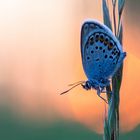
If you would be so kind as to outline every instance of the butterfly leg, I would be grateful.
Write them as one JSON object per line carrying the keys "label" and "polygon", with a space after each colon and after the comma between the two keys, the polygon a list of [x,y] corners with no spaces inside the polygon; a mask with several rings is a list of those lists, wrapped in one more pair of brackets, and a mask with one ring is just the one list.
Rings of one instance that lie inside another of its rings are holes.
{"label": "butterfly leg", "polygon": [[100,84],[99,82],[100,90],[101,93],[106,93],[107,92],[105,87],[109,85],[110,85],[110,80],[106,79],[100,79]]}
{"label": "butterfly leg", "polygon": [[[107,92],[108,91],[104,88],[101,88],[101,93],[107,93]],[[111,94],[112,94],[112,91],[111,91],[109,92],[108,93]]]}
{"label": "butterfly leg", "polygon": [[97,95],[108,104],[107,100],[103,98],[100,94],[101,94],[101,90],[99,89],[97,89]]}
{"label": "butterfly leg", "polygon": [[103,89],[101,89],[101,93],[106,93],[106,91],[103,87]]}

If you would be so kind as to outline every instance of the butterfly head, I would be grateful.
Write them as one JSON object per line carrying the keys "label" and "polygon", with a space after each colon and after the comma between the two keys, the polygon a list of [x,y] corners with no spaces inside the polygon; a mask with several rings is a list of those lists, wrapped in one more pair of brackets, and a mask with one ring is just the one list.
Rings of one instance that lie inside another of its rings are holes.
{"label": "butterfly head", "polygon": [[110,81],[107,79],[101,79],[99,80],[92,79],[85,81],[81,81],[68,85],[72,87],[67,90],[61,93],[60,95],[64,94],[68,92],[74,88],[80,85],[86,90],[94,89],[98,91],[102,91],[104,88],[110,84]]}
{"label": "butterfly head", "polygon": [[68,85],[72,87],[71,88],[61,93],[61,95],[66,93],[73,89],[74,88],[80,85],[84,88],[84,89],[89,90],[93,88],[93,89],[98,90],[100,89],[99,83],[96,81],[92,80],[89,80],[85,81],[80,81],[73,84]]}
{"label": "butterfly head", "polygon": [[84,89],[89,90],[92,88],[96,90],[97,91],[97,95],[103,100],[107,103],[109,102],[105,101],[107,100],[100,96],[100,93],[105,92],[103,91],[105,87],[105,86],[104,82],[103,84],[101,84],[97,81],[91,80],[86,80],[88,81],[83,81],[77,82],[73,84],[68,85],[73,87],[71,87],[71,88],[61,93],[60,95],[64,94],[68,92],[74,88],[80,85],[84,88]]}
{"label": "butterfly head", "polygon": [[88,80],[83,84],[81,84],[84,89],[89,90],[92,88],[96,90],[100,89],[99,88],[98,82],[97,84],[96,82],[89,80]]}
{"label": "butterfly head", "polygon": [[74,88],[80,85],[86,90],[95,89],[95,90],[99,90],[100,88],[104,88],[104,85],[102,85],[96,80],[89,80],[85,81],[81,81],[71,84],[68,85],[72,87],[67,90],[61,93],[60,95],[64,94],[68,92]]}

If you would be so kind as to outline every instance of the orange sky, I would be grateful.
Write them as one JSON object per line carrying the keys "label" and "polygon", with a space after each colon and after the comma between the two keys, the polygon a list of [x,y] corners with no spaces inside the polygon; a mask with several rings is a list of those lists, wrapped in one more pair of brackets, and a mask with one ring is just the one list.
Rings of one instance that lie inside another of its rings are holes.
{"label": "orange sky", "polygon": [[[68,84],[81,80],[86,80],[82,67],[80,52],[80,30],[82,22],[87,18],[94,18],[102,21],[100,2],[98,1],[89,0],[84,3],[82,0],[35,0],[5,0],[0,2],[0,67],[1,65],[0,74],[0,87],[2,91],[0,103],[4,104],[8,102],[12,109],[23,115],[48,118],[53,119],[55,113],[64,118],[75,120],[88,126],[97,131],[101,130],[103,123],[104,109],[105,105],[97,96],[95,91],[85,91],[79,86],[68,94],[63,96],[59,96],[59,93],[65,90]],[[124,75],[121,92],[120,116],[121,120],[121,126],[122,130],[130,130],[140,123],[140,112],[135,110],[140,106],[140,90],[137,86],[140,81],[140,59],[139,40],[136,41],[139,31],[138,25],[129,22],[131,19],[124,13],[124,50],[127,51],[127,57],[124,63]],[[38,116],[38,111],[40,112]]]}

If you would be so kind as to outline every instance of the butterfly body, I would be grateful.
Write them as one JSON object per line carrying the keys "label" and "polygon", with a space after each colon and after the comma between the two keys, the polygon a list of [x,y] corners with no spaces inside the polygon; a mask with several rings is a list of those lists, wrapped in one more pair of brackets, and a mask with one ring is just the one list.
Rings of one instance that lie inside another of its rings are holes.
{"label": "butterfly body", "polygon": [[96,90],[97,90],[98,96],[102,91],[103,93],[104,88],[110,84],[110,79],[120,67],[126,55],[125,51],[124,53],[121,46],[119,42],[115,36],[110,29],[106,26],[102,24],[97,21],[91,20],[93,21],[87,21],[82,25],[81,34],[81,52],[83,68],[88,79],[83,86],[87,90],[92,88]]}

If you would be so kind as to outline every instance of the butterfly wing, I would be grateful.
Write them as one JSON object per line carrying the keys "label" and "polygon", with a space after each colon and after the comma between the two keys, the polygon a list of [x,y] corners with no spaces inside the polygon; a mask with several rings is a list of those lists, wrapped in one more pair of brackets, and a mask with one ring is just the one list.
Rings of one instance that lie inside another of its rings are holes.
{"label": "butterfly wing", "polygon": [[82,62],[84,70],[89,80],[93,80],[107,79],[111,77],[117,70],[120,66],[126,54],[122,51],[122,48],[119,42],[114,35],[110,29],[106,26],[98,22],[93,20],[94,21],[88,21],[84,22],[84,23],[81,30],[81,50]]}

